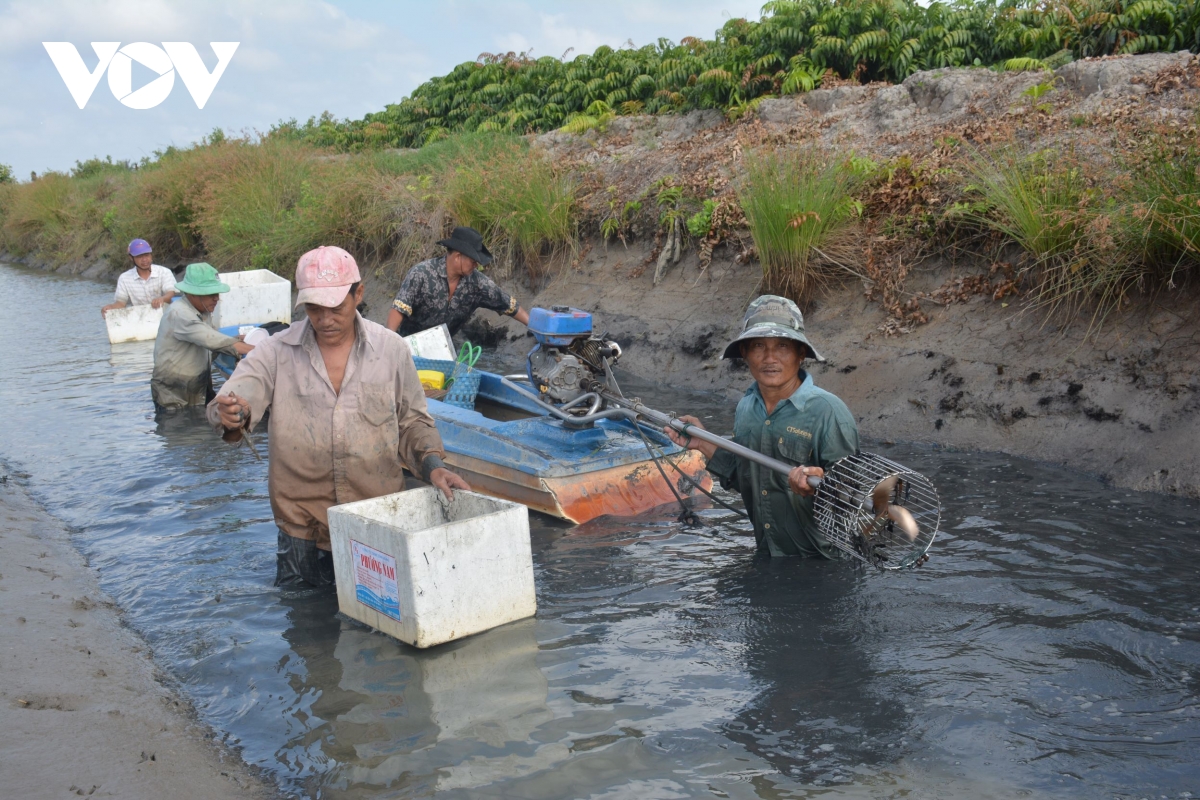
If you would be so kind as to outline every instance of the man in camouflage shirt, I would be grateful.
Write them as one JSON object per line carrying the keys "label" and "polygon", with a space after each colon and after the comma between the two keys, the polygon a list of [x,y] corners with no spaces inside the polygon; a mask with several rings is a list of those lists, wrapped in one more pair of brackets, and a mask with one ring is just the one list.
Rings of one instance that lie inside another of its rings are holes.
{"label": "man in camouflage shirt", "polygon": [[[787,477],[669,428],[665,431],[678,445],[701,451],[707,458],[707,469],[719,478],[725,488],[739,490],[754,527],[759,551],[775,556],[836,557],[837,552],[819,531],[813,515],[813,497],[817,491],[807,483],[808,476],[821,477],[834,462],[858,452],[858,430],[853,416],[840,398],[815,386],[811,375],[800,367],[807,356],[824,361],[805,336],[802,314],[793,301],[767,294],[752,301],[745,314],[741,333],[726,349],[722,358],[743,357],[755,381],[736,407],[733,441],[783,462],[797,465]],[[680,419],[702,428],[697,418],[685,416]]]}
{"label": "man in camouflage shirt", "polygon": [[492,254],[483,246],[481,234],[471,227],[456,227],[450,238],[437,242],[447,248],[447,254],[421,262],[410,268],[395,298],[385,326],[405,336],[443,324],[447,325],[451,334],[456,334],[477,308],[485,308],[513,317],[523,324],[528,325],[528,313],[518,305],[518,301],[475,267],[492,263]]}

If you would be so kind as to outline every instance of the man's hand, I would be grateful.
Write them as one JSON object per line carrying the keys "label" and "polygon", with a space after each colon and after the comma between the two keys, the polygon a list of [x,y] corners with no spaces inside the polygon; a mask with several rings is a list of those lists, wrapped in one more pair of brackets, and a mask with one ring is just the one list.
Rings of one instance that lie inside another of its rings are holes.
{"label": "man's hand", "polygon": [[239,356],[243,357],[249,354],[254,348],[253,344],[252,346],[240,341],[235,344],[235,349]]}
{"label": "man's hand", "polygon": [[157,297],[152,299],[150,303],[152,308],[157,309],[161,308],[168,300],[168,297]]}
{"label": "man's hand", "polygon": [[[716,445],[678,432],[668,426],[663,429],[666,436],[675,444],[686,449],[693,449],[699,451],[707,458],[711,459],[717,449]],[[704,431],[704,427],[695,416],[682,416],[678,418],[683,422],[700,429]]]}
{"label": "man's hand", "polygon": [[808,481],[809,477],[824,478],[824,472],[822,468],[810,466],[799,466],[792,469],[788,476],[789,489],[794,493],[806,497],[813,496],[818,491],[816,487],[809,485]]}
{"label": "man's hand", "polygon": [[453,489],[460,489],[466,491],[471,491],[470,485],[459,475],[444,467],[440,467],[433,470],[429,476],[429,482],[444,494],[448,501],[453,499]]}
{"label": "man's hand", "polygon": [[116,302],[103,306],[101,310],[102,317],[106,317],[107,311],[123,308],[125,307],[125,304],[121,302]]}
{"label": "man's hand", "polygon": [[221,424],[228,432],[242,429],[251,417],[251,410],[249,404],[231,392],[227,394],[219,394],[216,398]]}

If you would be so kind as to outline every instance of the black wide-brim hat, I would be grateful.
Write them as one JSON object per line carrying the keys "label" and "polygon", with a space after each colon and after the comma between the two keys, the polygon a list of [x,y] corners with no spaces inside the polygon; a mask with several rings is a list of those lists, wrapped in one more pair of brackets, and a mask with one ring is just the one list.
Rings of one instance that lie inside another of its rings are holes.
{"label": "black wide-brim hat", "polygon": [[483,245],[483,239],[481,234],[473,228],[465,226],[454,227],[450,238],[441,240],[437,243],[449,249],[459,252],[475,261],[480,265],[488,265],[493,261],[493,257],[489,250]]}

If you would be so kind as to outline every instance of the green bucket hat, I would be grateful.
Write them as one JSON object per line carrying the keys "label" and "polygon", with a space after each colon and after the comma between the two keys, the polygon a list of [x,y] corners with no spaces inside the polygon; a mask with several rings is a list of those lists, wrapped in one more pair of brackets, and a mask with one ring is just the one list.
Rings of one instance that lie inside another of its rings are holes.
{"label": "green bucket hat", "polygon": [[804,325],[802,313],[794,302],[783,297],[771,295],[763,295],[751,302],[744,315],[741,333],[725,349],[722,359],[741,358],[739,343],[746,340],[760,338],[786,338],[801,342],[807,349],[810,356],[817,361],[822,362],[827,360],[817,352],[804,333]]}
{"label": "green bucket hat", "polygon": [[220,281],[218,271],[208,263],[202,262],[190,264],[186,267],[184,280],[176,284],[176,289],[182,293],[196,295],[211,295],[230,291],[231,287]]}

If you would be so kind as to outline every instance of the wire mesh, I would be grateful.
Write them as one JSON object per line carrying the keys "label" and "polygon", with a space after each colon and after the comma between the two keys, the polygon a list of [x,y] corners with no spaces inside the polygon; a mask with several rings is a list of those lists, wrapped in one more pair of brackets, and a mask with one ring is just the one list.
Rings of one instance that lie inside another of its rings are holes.
{"label": "wire mesh", "polygon": [[901,569],[916,565],[930,548],[939,529],[941,508],[936,490],[928,479],[906,467],[876,454],[862,453],[843,458],[827,470],[814,500],[814,514],[821,531],[831,544],[862,562],[884,569]]}

